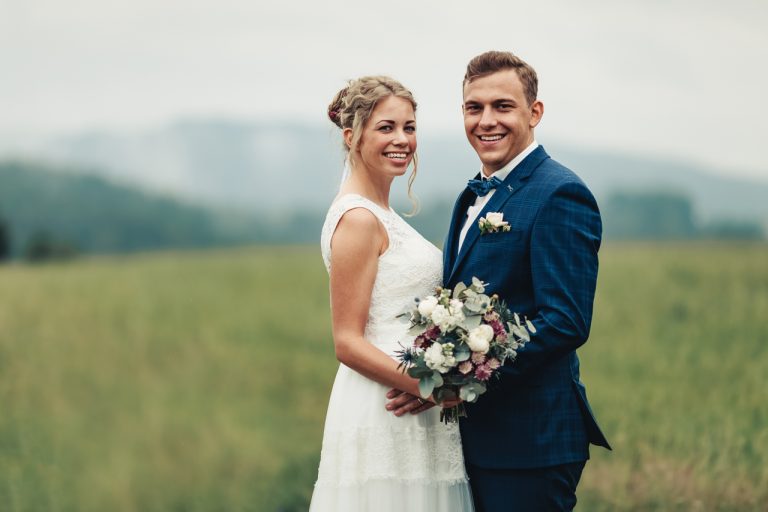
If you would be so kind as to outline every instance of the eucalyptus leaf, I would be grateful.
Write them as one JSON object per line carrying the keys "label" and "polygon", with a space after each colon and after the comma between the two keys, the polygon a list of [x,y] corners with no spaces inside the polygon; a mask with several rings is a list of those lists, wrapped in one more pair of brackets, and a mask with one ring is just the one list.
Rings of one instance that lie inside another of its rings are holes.
{"label": "eucalyptus leaf", "polygon": [[420,379],[426,376],[431,376],[434,370],[424,366],[420,366],[416,365],[418,366],[413,366],[408,369],[408,375],[414,378]]}
{"label": "eucalyptus leaf", "polygon": [[434,389],[435,385],[434,381],[431,375],[430,376],[422,377],[419,381],[419,391],[421,398],[426,399],[431,395]]}
{"label": "eucalyptus leaf", "polygon": [[401,314],[396,317],[399,321],[400,323],[405,324],[409,324],[411,323],[411,319],[410,314]]}
{"label": "eucalyptus leaf", "polygon": [[468,384],[461,387],[459,393],[459,397],[463,400],[469,402],[474,402],[477,400],[478,396],[470,386],[472,385]]}
{"label": "eucalyptus leaf", "polygon": [[463,282],[459,282],[455,287],[453,291],[453,298],[457,299],[459,298],[461,293],[465,291],[467,287]]}
{"label": "eucalyptus leaf", "polygon": [[[486,387],[484,383],[477,381],[472,381],[468,383],[462,388],[466,388],[467,392],[468,393],[472,392],[475,396],[475,400],[482,394],[486,392]],[[474,401],[473,399],[468,401]]]}
{"label": "eucalyptus leaf", "polygon": [[427,324],[415,324],[417,325],[413,325],[408,331],[408,334],[412,336],[417,336],[423,334],[427,329]]}
{"label": "eucalyptus leaf", "polygon": [[471,349],[467,345],[462,343],[454,348],[454,356],[457,362],[461,362],[465,361],[469,359],[471,355]]}
{"label": "eucalyptus leaf", "polygon": [[472,277],[472,287],[475,291],[479,293],[483,293],[485,290],[485,285],[488,283],[483,283],[481,280],[476,277]]}
{"label": "eucalyptus leaf", "polygon": [[470,331],[476,328],[481,324],[482,320],[482,314],[472,314],[471,316],[467,316],[463,322],[465,330]]}
{"label": "eucalyptus leaf", "polygon": [[437,371],[435,370],[432,375],[432,379],[434,383],[434,387],[441,387],[443,384],[443,378],[441,374]]}
{"label": "eucalyptus leaf", "polygon": [[465,308],[474,313],[478,313],[482,312],[485,308],[483,307],[483,303],[482,299],[478,296],[474,296],[467,299],[465,303]]}

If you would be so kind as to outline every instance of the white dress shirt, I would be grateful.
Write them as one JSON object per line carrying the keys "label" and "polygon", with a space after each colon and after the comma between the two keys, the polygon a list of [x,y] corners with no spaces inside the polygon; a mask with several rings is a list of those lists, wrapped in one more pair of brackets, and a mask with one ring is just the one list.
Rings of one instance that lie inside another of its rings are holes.
{"label": "white dress shirt", "polygon": [[[461,250],[464,240],[469,229],[495,192],[495,189],[491,189],[485,196],[478,196],[473,204],[468,207],[466,214],[467,218],[461,231],[457,248],[457,255]],[[488,177],[481,172],[481,179],[489,179],[496,176],[499,180],[504,181],[511,172],[516,168],[518,164],[540,145],[535,140],[505,166]]]}

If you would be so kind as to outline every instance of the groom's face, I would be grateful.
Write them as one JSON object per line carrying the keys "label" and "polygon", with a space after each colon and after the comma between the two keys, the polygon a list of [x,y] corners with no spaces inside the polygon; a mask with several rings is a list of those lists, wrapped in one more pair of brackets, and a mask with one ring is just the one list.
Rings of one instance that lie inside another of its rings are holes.
{"label": "groom's face", "polygon": [[532,142],[534,137],[533,130],[540,120],[543,113],[543,104],[537,100],[532,105],[528,105],[522,84],[515,70],[502,70],[486,76],[476,78],[464,86],[464,95],[463,108],[465,132],[470,143],[482,161],[484,174],[489,175],[502,168],[521,152]]}

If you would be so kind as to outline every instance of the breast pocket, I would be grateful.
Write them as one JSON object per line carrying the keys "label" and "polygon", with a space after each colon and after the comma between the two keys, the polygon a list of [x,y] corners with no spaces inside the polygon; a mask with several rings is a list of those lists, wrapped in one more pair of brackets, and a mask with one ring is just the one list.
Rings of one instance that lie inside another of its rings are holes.
{"label": "breast pocket", "polygon": [[494,281],[498,284],[505,282],[512,274],[521,272],[526,266],[528,245],[525,231],[512,229],[508,232],[482,235],[476,244],[473,251],[473,257],[488,269],[493,269]]}
{"label": "breast pocket", "polygon": [[481,234],[478,243],[483,245],[494,244],[507,244],[505,243],[513,244],[522,241],[523,237],[523,231],[521,230],[511,229],[510,231],[493,233]]}

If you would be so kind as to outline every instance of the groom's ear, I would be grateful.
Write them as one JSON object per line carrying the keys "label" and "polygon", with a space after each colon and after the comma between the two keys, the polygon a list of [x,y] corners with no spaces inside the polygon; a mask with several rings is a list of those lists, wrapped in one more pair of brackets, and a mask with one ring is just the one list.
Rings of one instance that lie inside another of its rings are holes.
{"label": "groom's ear", "polygon": [[530,128],[534,128],[538,125],[542,118],[544,113],[544,106],[542,102],[536,99],[531,107],[531,118],[529,124]]}

